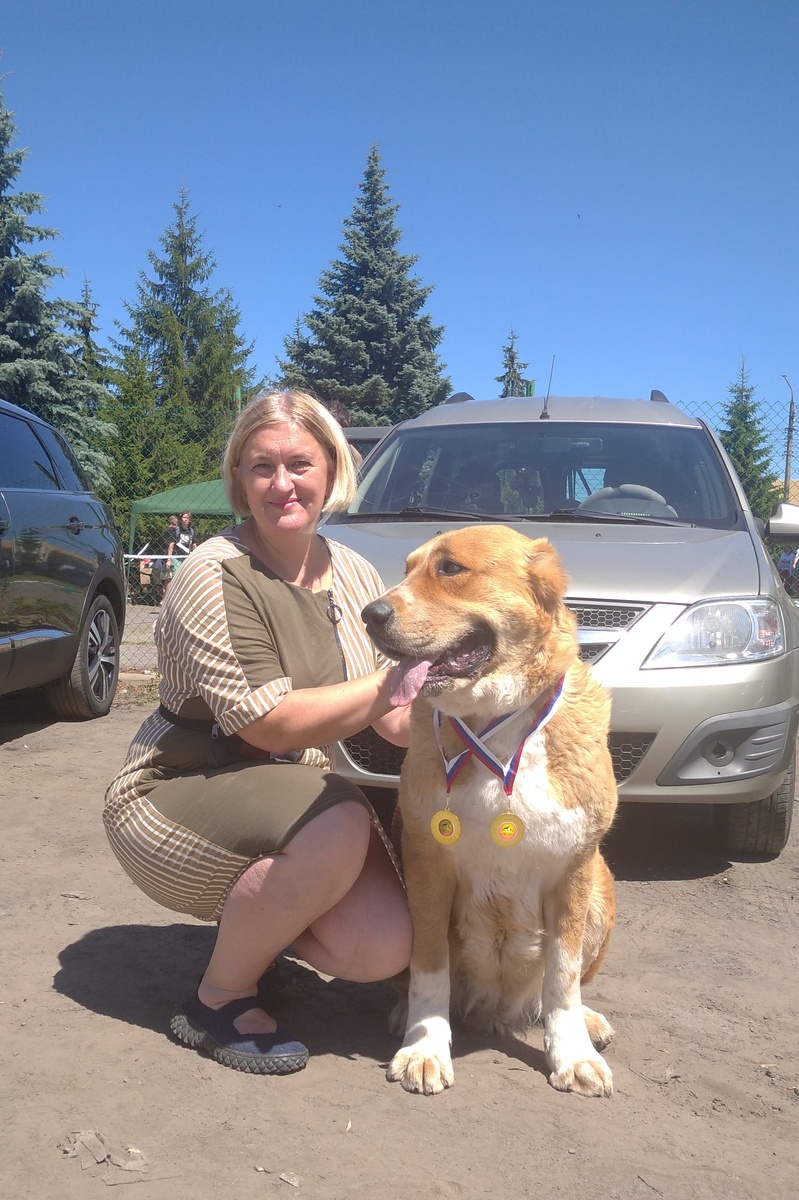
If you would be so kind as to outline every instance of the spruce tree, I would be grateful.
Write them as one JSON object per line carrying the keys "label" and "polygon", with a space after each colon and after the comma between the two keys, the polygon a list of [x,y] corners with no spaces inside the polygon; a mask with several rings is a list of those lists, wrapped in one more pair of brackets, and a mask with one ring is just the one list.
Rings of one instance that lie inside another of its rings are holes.
{"label": "spruce tree", "polygon": [[120,529],[127,531],[130,513],[130,501],[201,478],[204,462],[204,447],[200,441],[186,441],[157,402],[152,372],[140,347],[133,341],[122,351],[112,390],[101,410],[102,417],[113,424],[116,433],[108,445],[112,452],[110,502]]}
{"label": "spruce tree", "polygon": [[432,289],[410,274],[419,256],[402,254],[397,249],[402,234],[394,222],[399,206],[390,202],[378,151],[375,145],[370,150],[358,200],[344,225],[343,255],[322,272],[313,308],[284,340],[286,356],[279,364],[285,385],[309,388],[325,403],[336,401],[349,408],[353,424],[392,423],[415,415],[444,400],[451,390],[436,351],[445,330],[422,311]]}
{"label": "spruce tree", "polygon": [[501,397],[519,397],[533,394],[534,381],[522,378],[522,372],[528,368],[529,364],[520,362],[515,347],[517,336],[515,330],[511,329],[508,342],[503,348],[503,374],[495,379],[502,384]]}
{"label": "spruce tree", "polygon": [[137,287],[137,302],[125,306],[131,321],[117,344],[124,372],[126,351],[134,347],[146,363],[151,375],[155,403],[172,432],[183,441],[203,445],[202,464],[194,478],[218,476],[224,442],[236,412],[236,398],[251,387],[254,375],[247,362],[252,349],[239,332],[240,313],[227,289],[212,291],[209,283],[217,267],[212,254],[206,251],[185,190],[174,206],[175,218],[160,239],[163,255],[150,250],[147,256],[153,273],[150,277],[142,270]]}
{"label": "spruce tree", "polygon": [[102,383],[87,376],[80,361],[80,327],[88,315],[80,303],[46,297],[54,280],[65,274],[39,245],[57,237],[57,230],[30,222],[30,218],[44,211],[44,198],[38,193],[12,190],[27,156],[26,150],[12,146],[18,129],[0,91],[0,393],[6,399],[50,421],[66,436],[94,487],[108,487],[108,460],[101,447],[110,430],[94,413],[106,394]]}
{"label": "spruce tree", "polygon": [[729,398],[723,409],[725,425],[719,432],[720,440],[731,459],[742,484],[752,512],[764,520],[770,517],[775,502],[781,498],[780,484],[771,467],[771,451],[759,413],[759,404],[754,398],[756,387],[749,384],[745,363],[742,358],[738,377],[728,389]]}

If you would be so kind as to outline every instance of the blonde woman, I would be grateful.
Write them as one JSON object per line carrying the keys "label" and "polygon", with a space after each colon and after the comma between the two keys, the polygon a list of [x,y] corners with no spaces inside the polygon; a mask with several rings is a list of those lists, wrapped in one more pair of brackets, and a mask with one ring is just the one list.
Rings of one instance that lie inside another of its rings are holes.
{"label": "blonde woman", "polygon": [[409,695],[398,689],[398,671],[376,653],[359,617],[363,606],[384,590],[375,570],[355,553],[316,532],[321,513],[345,507],[356,487],[352,459],[337,423],[321,405],[303,391],[267,392],[243,410],[232,429],[224,458],[224,478],[233,510],[246,520],[199,545],[173,581],[157,625],[161,705],[135,736],[122,770],[109,788],[104,814],[109,841],[123,867],[139,887],[164,907],[219,924],[215,947],[197,990],[171,1018],[176,1037],[230,1067],[254,1073],[280,1074],[304,1068],[309,1051],[274,1020],[258,1001],[259,980],[286,946],[323,973],[358,982],[389,978],[409,964],[412,929],[403,889],[377,820],[362,792],[332,771],[332,743],[370,725],[398,745],[407,745]]}

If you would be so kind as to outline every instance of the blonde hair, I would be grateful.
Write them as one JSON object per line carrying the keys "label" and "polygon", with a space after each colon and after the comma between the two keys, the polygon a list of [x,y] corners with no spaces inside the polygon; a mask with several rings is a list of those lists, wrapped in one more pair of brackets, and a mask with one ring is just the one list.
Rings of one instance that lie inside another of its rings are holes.
{"label": "blonde hair", "polygon": [[240,464],[245,443],[252,434],[265,427],[282,422],[293,423],[302,428],[318,442],[330,464],[332,480],[322,511],[340,511],[347,507],[354,496],[357,484],[354,466],[349,446],[337,422],[320,402],[308,393],[297,389],[271,390],[261,393],[244,408],[236,420],[229,435],[223,458],[223,479],[227,495],[234,512],[241,517],[251,515],[244,490],[236,477],[235,470]]}

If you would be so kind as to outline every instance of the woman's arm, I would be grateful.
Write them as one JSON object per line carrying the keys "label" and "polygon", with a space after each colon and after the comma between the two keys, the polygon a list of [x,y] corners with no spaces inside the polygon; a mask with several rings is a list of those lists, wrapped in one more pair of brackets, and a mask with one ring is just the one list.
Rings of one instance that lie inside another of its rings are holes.
{"label": "woman's arm", "polygon": [[394,709],[383,717],[373,722],[373,728],[384,738],[396,746],[407,748],[410,744],[410,723],[411,705]]}
{"label": "woman's arm", "polygon": [[[403,709],[396,709],[391,699],[395,686],[395,668],[389,668],[360,678],[337,684],[291,691],[269,712],[238,731],[239,735],[250,744],[278,755],[330,743],[347,737],[377,722],[385,722],[386,736],[395,741],[388,731],[396,730],[399,737],[408,718],[396,715]],[[407,740],[395,744],[407,745]]]}

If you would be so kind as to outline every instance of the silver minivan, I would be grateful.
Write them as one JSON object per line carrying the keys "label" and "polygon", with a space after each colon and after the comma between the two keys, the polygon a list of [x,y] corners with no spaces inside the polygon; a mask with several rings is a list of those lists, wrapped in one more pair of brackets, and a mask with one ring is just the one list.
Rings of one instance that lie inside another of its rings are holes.
{"label": "silver minivan", "polygon": [[[710,428],[653,392],[651,401],[561,397],[476,400],[463,395],[393,429],[370,458],[350,508],[327,519],[323,533],[361,552],[379,571],[388,588],[402,577],[407,553],[441,531],[474,522],[511,522],[529,537],[547,536],[557,548],[570,578],[567,603],[577,619],[582,657],[612,693],[611,749],[621,801],[713,803],[727,852],[766,856],[780,853],[787,840],[793,811],[799,705],[799,612],[784,590],[766,542],[799,545],[799,507],[779,503],[766,526],[753,515],[728,456]],[[368,729],[340,744],[338,769],[364,787],[395,788],[404,753]]]}

